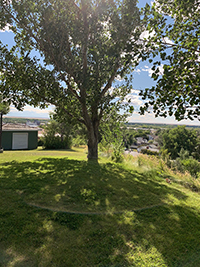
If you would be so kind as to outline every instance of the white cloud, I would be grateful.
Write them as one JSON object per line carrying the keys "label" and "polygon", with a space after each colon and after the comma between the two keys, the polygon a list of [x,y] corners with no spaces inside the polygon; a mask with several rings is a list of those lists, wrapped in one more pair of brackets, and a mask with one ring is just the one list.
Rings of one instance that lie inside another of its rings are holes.
{"label": "white cloud", "polygon": [[139,73],[141,73],[141,70],[140,69],[136,69],[135,71],[134,69],[134,72]]}
{"label": "white cloud", "polygon": [[160,3],[156,0],[152,1],[151,0],[151,5],[154,6],[159,13],[163,13],[162,10]]}
{"label": "white cloud", "polygon": [[140,91],[141,90],[135,89],[131,89],[131,94],[136,95],[138,95]]}
{"label": "white cloud", "polygon": [[140,106],[144,103],[141,99],[139,95],[140,90],[139,92],[139,90],[132,89],[130,94],[127,95],[124,100],[124,103],[130,103],[130,105],[132,105],[137,108],[138,107]]}
{"label": "white cloud", "polygon": [[122,52],[120,56],[121,58],[125,58],[127,54],[128,53]]}
{"label": "white cloud", "polygon": [[10,28],[11,26],[12,25],[8,24],[2,29],[0,29],[0,32],[11,32],[12,30]]}
{"label": "white cloud", "polygon": [[155,116],[154,114],[146,113],[145,115],[141,115],[135,112],[128,118],[129,123],[130,122],[147,122],[145,123],[152,122],[154,119],[155,121]]}
{"label": "white cloud", "polygon": [[148,72],[150,77],[151,77],[151,76],[153,72],[151,68],[151,67],[146,66],[140,70],[143,70],[141,71]]}
{"label": "white cloud", "polygon": [[113,96],[112,95],[114,94],[115,90],[115,88],[111,86],[108,91],[109,95]]}
{"label": "white cloud", "polygon": [[145,115],[141,115],[135,112],[128,118],[128,122],[139,123],[152,123],[169,124],[186,125],[199,125],[199,122],[196,118],[194,121],[186,120],[178,121],[173,117],[174,116],[165,118],[161,117],[157,117],[157,119],[153,113],[145,113]]}
{"label": "white cloud", "polygon": [[25,106],[24,110],[23,111],[19,111],[13,106],[10,107],[10,113],[9,111],[8,116],[22,117],[39,118],[37,117],[45,118],[49,118],[49,112],[53,111],[53,106],[49,106],[49,108],[45,109],[43,109],[36,108],[29,106]]}
{"label": "white cloud", "polygon": [[[154,37],[156,33],[155,32],[153,29],[151,32],[146,30],[140,35],[140,40],[145,41],[146,39],[147,41],[149,37],[150,38]],[[161,42],[167,45],[174,45],[174,42],[167,37],[163,37]],[[155,44],[156,48],[158,45],[151,40],[151,44]]]}
{"label": "white cloud", "polygon": [[146,30],[143,32],[142,33],[140,36],[140,39],[144,40],[145,39],[150,38],[148,37],[153,37],[155,35],[155,31],[154,30],[151,32],[150,32]]}
{"label": "white cloud", "polygon": [[162,42],[168,45],[174,45],[174,42],[169,39],[168,37],[164,37],[163,39],[162,37]]}
{"label": "white cloud", "polygon": [[46,109],[40,109],[32,107],[25,107],[23,112],[32,112],[30,113],[34,112],[36,114],[50,114],[48,113],[52,110]]}
{"label": "white cloud", "polygon": [[124,81],[123,77],[122,79],[120,75],[116,75],[118,76],[114,79],[117,81]]}
{"label": "white cloud", "polygon": [[111,35],[109,27],[109,20],[106,21],[102,22],[101,21],[101,26],[102,24],[104,30],[104,34],[109,40],[111,37]]}
{"label": "white cloud", "polygon": [[[141,71],[148,72],[150,77],[151,77],[154,71],[152,71],[151,67],[150,67],[146,65],[147,66],[143,66],[145,67],[140,70],[143,70]],[[163,75],[164,71],[163,66],[165,65],[161,64],[162,65],[158,66],[159,70],[159,74],[162,75]]]}
{"label": "white cloud", "polygon": [[199,52],[195,52],[195,55],[197,55],[197,62],[199,62],[200,60],[200,53]]}

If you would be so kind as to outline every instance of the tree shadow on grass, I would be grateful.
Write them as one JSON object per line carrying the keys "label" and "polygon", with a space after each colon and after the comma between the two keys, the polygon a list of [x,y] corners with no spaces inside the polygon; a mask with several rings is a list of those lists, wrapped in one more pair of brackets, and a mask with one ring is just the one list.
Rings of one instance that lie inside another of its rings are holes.
{"label": "tree shadow on grass", "polygon": [[[166,266],[181,266],[199,246],[200,231],[197,231],[200,221],[199,215],[193,210],[183,206],[174,206],[173,203],[163,206],[158,205],[166,202],[169,195],[177,199],[187,199],[181,191],[163,184],[159,178],[153,173],[142,174],[136,171],[126,170],[119,165],[110,163],[104,164],[74,160],[70,160],[66,158],[42,158],[33,162],[9,162],[3,165],[0,178],[0,203],[0,219],[1,223],[0,238],[0,243],[5,255],[10,255],[16,262],[15,266],[37,266],[139,266],[159,266],[159,261]],[[11,258],[4,256],[4,260],[11,263]],[[37,204],[40,208],[29,206],[30,203]],[[156,206],[151,209],[142,210],[142,208],[152,206]],[[141,256],[146,253],[146,258]]]}
{"label": "tree shadow on grass", "polygon": [[43,158],[33,162],[24,162],[20,163],[14,162],[8,163],[4,165],[3,176],[9,178],[4,180],[4,187],[12,188],[19,191],[26,202],[44,205],[55,208],[62,207],[61,211],[72,211],[87,212],[91,211],[108,212],[116,212],[135,209],[153,205],[158,205],[164,201],[167,194],[172,194],[179,199],[185,196],[179,191],[174,189],[170,189],[165,185],[161,184],[158,180],[151,178],[157,174],[153,173],[142,174],[135,171],[128,171],[118,165],[109,163],[105,164],[99,164],[95,162],[90,162],[74,160],[69,160],[65,158],[58,159],[52,158]]}

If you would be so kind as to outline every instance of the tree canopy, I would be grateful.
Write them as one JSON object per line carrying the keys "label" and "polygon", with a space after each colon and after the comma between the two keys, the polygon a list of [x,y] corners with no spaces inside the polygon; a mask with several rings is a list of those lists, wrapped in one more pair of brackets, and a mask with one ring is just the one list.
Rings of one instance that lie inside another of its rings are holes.
{"label": "tree canopy", "polygon": [[[72,120],[80,122],[86,126],[88,134],[88,158],[98,158],[97,144],[98,140],[98,129],[102,117],[110,112],[115,105],[118,110],[124,98],[131,90],[131,75],[127,75],[138,63],[141,50],[141,44],[138,40],[140,35],[140,15],[136,0],[46,0],[14,0],[10,1],[0,0],[0,28],[4,28],[7,24],[15,34],[16,45],[10,51],[2,43],[0,49],[1,90],[9,103],[13,103],[17,109],[22,109],[26,103],[42,107],[51,103],[68,115]],[[125,80],[121,86],[112,87],[114,81],[117,76]]]}
{"label": "tree canopy", "polygon": [[9,113],[10,109],[9,104],[4,102],[3,103],[3,99],[1,95],[0,96],[0,114],[5,115],[8,113]]}
{"label": "tree canopy", "polygon": [[162,144],[161,143],[163,150],[167,149],[167,150],[170,155],[171,159],[176,159],[179,155],[181,151],[181,150],[188,151],[189,155],[193,155],[198,158],[198,152],[199,148],[198,144],[199,144],[198,140],[197,131],[188,129],[184,126],[179,126],[175,128],[163,131],[160,136],[160,137]]}
{"label": "tree canopy", "polygon": [[[200,38],[200,2],[196,0],[156,0],[152,7],[146,5],[144,12],[144,16],[148,26],[149,35],[146,40],[146,44],[148,48],[147,54],[153,56],[148,61],[153,62],[152,73],[152,78],[157,81],[157,85],[140,93],[144,99],[149,99],[141,109],[143,114],[150,106],[157,116],[170,116],[174,115],[177,120],[188,119],[192,120],[196,118],[200,120]],[[164,72],[160,75],[161,66]]]}

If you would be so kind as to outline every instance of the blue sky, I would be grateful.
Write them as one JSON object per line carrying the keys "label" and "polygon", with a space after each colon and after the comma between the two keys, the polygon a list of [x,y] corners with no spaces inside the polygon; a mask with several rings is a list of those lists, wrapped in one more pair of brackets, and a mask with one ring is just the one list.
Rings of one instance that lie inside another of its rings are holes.
{"label": "blue sky", "polygon": [[[131,122],[154,123],[178,124],[196,125],[200,125],[199,120],[193,121],[188,121],[190,120],[178,122],[172,117],[164,118],[155,118],[154,114],[146,114],[142,116],[138,114],[139,107],[143,102],[138,94],[140,90],[142,90],[148,87],[149,88],[155,84],[151,77],[151,65],[147,62],[141,62],[134,72],[133,75],[134,79],[133,80],[133,86],[134,90],[131,99],[133,107],[134,105],[135,110],[131,117],[130,116],[128,120]],[[12,106],[11,106],[9,114],[6,116],[11,117],[16,117],[39,118],[49,118],[49,112],[53,110],[53,106],[49,106],[48,109],[41,109],[28,106],[25,107],[23,112],[19,112]],[[10,48],[14,43],[14,36],[12,32],[5,29],[5,31],[0,31],[0,39],[3,43],[8,45]],[[139,7],[144,6],[147,1],[145,0],[139,0]],[[148,3],[152,3],[149,0]]]}

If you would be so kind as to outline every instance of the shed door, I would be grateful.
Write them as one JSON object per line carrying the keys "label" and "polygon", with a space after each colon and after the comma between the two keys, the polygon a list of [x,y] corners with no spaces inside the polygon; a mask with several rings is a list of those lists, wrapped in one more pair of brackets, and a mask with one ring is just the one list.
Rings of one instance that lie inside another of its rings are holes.
{"label": "shed door", "polygon": [[28,133],[13,133],[13,136],[12,149],[28,149]]}

